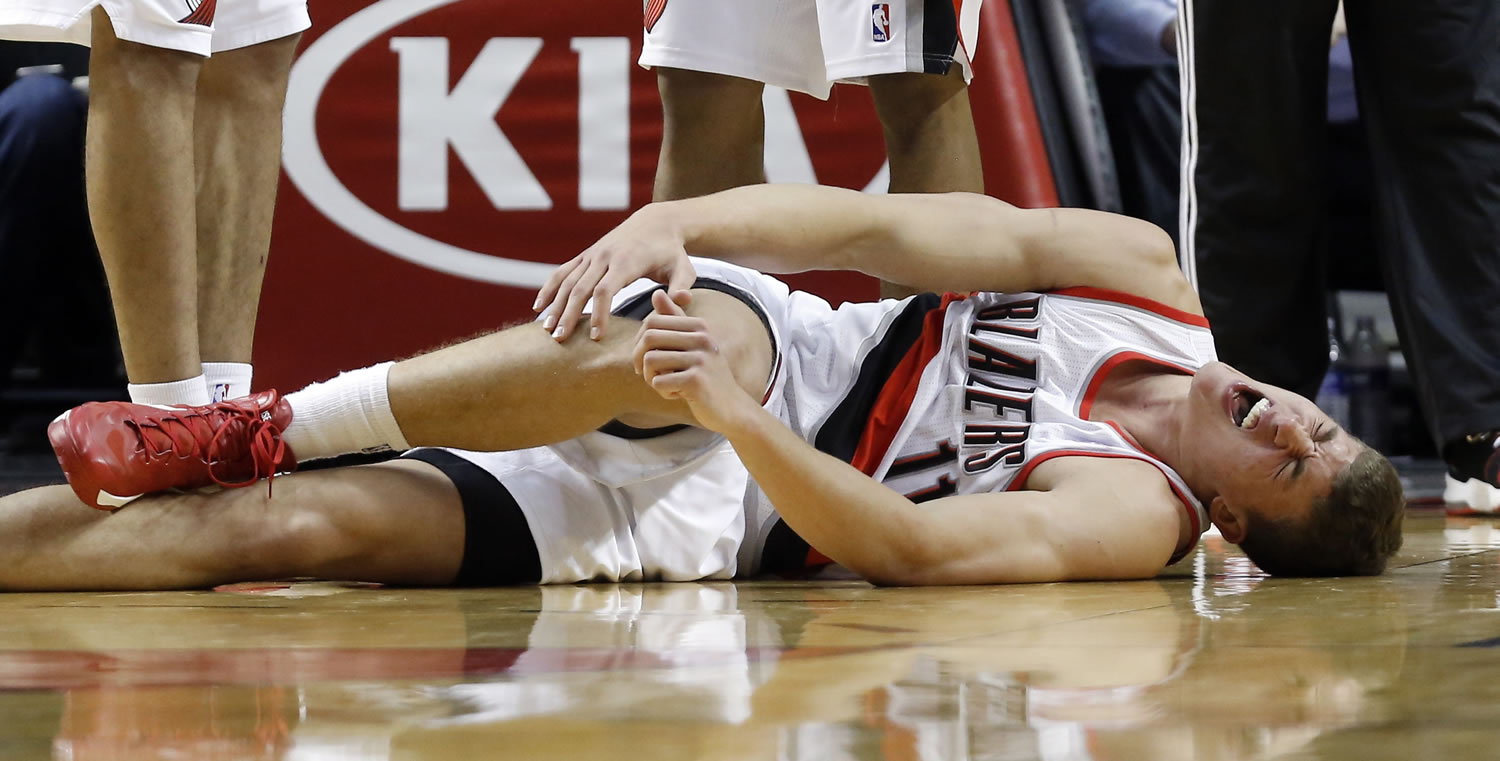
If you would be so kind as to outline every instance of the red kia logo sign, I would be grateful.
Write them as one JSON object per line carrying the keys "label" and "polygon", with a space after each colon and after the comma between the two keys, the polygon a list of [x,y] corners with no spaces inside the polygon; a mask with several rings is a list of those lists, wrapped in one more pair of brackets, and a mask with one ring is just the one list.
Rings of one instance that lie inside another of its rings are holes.
{"label": "red kia logo sign", "polygon": [[[354,12],[310,42],[294,67],[286,106],[285,171],[311,205],[341,228],[375,249],[430,269],[468,279],[527,288],[539,286],[556,262],[565,261],[649,199],[661,129],[653,75],[637,68],[641,18],[632,4],[547,5],[505,0],[382,0]],[[827,104],[769,89],[766,96],[768,178],[776,182],[814,182],[883,191],[886,183],[878,125],[863,93]]]}

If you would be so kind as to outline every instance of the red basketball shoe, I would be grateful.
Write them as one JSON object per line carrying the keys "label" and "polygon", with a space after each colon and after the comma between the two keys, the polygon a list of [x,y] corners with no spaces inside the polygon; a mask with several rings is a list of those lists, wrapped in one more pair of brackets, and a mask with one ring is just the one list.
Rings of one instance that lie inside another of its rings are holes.
{"label": "red basketball shoe", "polygon": [[227,487],[246,486],[296,467],[294,455],[281,438],[281,432],[292,420],[291,406],[273,390],[249,397],[202,406],[155,406],[118,402],[88,403],[70,410],[49,424],[48,437],[71,487],[84,502],[101,510],[113,510],[144,494],[171,489],[192,489],[215,484]]}

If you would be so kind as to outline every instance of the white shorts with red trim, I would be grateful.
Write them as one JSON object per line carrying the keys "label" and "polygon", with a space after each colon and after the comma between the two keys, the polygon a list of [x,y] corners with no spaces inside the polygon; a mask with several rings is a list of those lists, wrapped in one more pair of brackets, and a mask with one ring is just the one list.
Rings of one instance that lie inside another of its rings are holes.
{"label": "white shorts with red trim", "polygon": [[306,30],[310,25],[307,0],[169,0],[5,0],[0,5],[0,38],[35,41],[58,41],[90,45],[92,9],[103,7],[118,39],[205,56],[282,38]]}
{"label": "white shorts with red trim", "polygon": [[[763,543],[778,518],[723,436],[703,429],[687,428],[659,435],[631,437],[598,431],[550,446],[514,452],[483,453],[449,449],[494,476],[506,487],[527,519],[538,549],[544,582],[722,579],[757,572]],[[727,286],[764,318],[777,355],[762,405],[806,440],[848,394],[877,335],[906,302],[893,300],[834,308],[814,295],[791,291],[780,281],[755,271],[716,261],[693,259],[699,278]],[[659,286],[642,279],[626,287],[613,299],[612,310],[621,311]]]}
{"label": "white shorts with red trim", "polygon": [[660,66],[734,76],[827,98],[834,81],[864,83],[869,76],[908,72],[944,74],[957,62],[967,83],[972,77],[971,62],[978,36],[978,17],[982,0],[892,0],[888,2],[850,0],[646,0],[645,41],[639,64],[647,68]]}

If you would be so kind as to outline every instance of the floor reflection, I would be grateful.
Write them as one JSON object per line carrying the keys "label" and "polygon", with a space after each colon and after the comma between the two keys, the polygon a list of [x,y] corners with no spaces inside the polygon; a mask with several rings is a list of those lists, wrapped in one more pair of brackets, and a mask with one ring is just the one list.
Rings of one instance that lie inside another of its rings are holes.
{"label": "floor reflection", "polygon": [[[875,589],[858,582],[612,585],[469,591],[398,590],[334,584],[263,584],[195,594],[0,595],[0,756],[65,758],[320,759],[516,758],[837,760],[1398,758],[1459,757],[1492,743],[1500,696],[1491,655],[1500,644],[1496,599],[1498,536],[1483,519],[1418,520],[1394,572],[1375,579],[1269,580],[1219,539],[1154,582],[957,589]],[[1477,728],[1420,742],[1391,728],[1425,723]]]}

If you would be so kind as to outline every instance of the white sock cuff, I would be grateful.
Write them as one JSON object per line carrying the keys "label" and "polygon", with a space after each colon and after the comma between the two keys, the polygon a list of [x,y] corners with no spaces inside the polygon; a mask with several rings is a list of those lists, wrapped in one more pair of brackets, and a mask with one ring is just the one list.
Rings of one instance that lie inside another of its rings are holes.
{"label": "white sock cuff", "polygon": [[392,448],[399,451],[409,449],[409,444],[401,431],[390,406],[388,380],[389,372],[396,362],[385,362],[355,371],[350,374],[368,374],[361,381],[360,388],[364,395],[363,406],[368,412],[371,425],[375,428]]}
{"label": "white sock cuff", "polygon": [[206,385],[211,398],[215,402],[248,396],[252,389],[253,365],[249,363],[233,362],[203,362],[202,367]]}
{"label": "white sock cuff", "polygon": [[188,405],[199,406],[211,403],[204,376],[200,375],[172,382],[143,384],[127,384],[128,392],[132,402],[138,404],[173,405]]}
{"label": "white sock cuff", "polygon": [[387,387],[387,380],[392,361],[343,373],[329,380],[311,385],[285,397],[292,410],[292,422],[283,432],[284,439],[299,460],[308,460],[356,452],[403,450],[409,447],[390,409]]}

